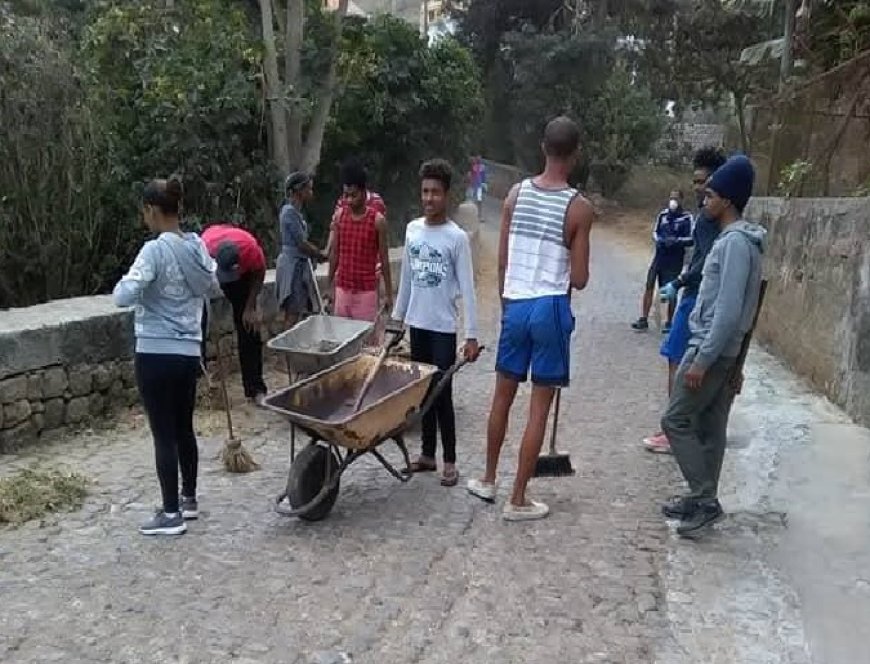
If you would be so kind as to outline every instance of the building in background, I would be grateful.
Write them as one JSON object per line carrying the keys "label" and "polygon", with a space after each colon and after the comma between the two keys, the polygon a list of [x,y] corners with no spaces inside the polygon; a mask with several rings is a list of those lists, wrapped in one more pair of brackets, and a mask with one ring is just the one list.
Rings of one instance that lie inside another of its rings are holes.
{"label": "building in background", "polygon": [[[367,17],[372,13],[367,11],[356,2],[353,0],[349,0],[348,5],[347,16]],[[333,11],[338,10],[339,0],[324,0],[323,5],[329,10]]]}
{"label": "building in background", "polygon": [[[467,6],[469,0],[355,0],[349,7],[349,14],[355,14],[351,10],[351,6],[356,6],[359,15],[370,16],[381,14],[389,14],[402,19],[418,27],[422,35],[427,35],[430,43],[441,36],[455,33],[457,26],[452,14],[454,10],[460,10]],[[334,9],[338,6],[338,0],[325,0],[327,8]]]}

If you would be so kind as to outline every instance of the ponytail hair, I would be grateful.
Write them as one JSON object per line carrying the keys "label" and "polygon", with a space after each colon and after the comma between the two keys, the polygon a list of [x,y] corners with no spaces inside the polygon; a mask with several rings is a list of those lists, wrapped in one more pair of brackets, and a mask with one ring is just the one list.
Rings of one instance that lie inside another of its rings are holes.
{"label": "ponytail hair", "polygon": [[172,176],[168,179],[159,179],[151,180],[146,186],[143,192],[143,203],[149,205],[158,207],[164,214],[171,215],[178,215],[180,208],[183,194],[183,190],[181,180],[176,176]]}

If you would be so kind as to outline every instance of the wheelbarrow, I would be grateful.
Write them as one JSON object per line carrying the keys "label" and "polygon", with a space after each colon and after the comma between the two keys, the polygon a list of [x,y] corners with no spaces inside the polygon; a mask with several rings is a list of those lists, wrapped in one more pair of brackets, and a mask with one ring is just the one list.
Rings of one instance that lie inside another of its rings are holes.
{"label": "wheelbarrow", "polygon": [[[276,500],[276,512],[308,521],[322,520],[330,513],[338,496],[341,476],[354,461],[370,453],[396,479],[405,483],[411,478],[409,453],[403,435],[419,422],[458,370],[467,363],[460,359],[442,374],[435,366],[392,357],[385,360],[358,411],[354,412],[354,402],[371,369],[379,359],[374,354],[362,353],[267,397],[264,403],[266,407],[287,417],[292,424],[310,437],[310,442],[291,462],[286,489]],[[401,452],[405,466],[400,472],[382,454],[378,447],[391,440]]]}
{"label": "wheelbarrow", "polygon": [[[300,379],[320,372],[360,353],[367,338],[374,326],[369,322],[325,315],[313,315],[301,321],[288,330],[267,341],[268,349],[284,354],[287,365],[291,385]],[[296,433],[295,426],[291,426],[291,462],[296,458]]]}

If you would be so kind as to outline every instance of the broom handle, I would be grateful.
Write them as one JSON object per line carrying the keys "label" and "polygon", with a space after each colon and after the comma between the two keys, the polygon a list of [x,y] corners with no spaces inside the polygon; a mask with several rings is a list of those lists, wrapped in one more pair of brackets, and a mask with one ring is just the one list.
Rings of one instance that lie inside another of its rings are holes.
{"label": "broom handle", "polygon": [[549,453],[552,457],[555,455],[557,430],[559,418],[561,395],[561,387],[556,392],[555,406],[554,413],[553,422],[549,446]]}
{"label": "broom handle", "polygon": [[228,431],[230,440],[234,440],[233,426],[232,422],[231,409],[224,369],[224,364],[219,339],[216,345],[217,349],[216,355],[218,363],[220,384],[225,407]]}

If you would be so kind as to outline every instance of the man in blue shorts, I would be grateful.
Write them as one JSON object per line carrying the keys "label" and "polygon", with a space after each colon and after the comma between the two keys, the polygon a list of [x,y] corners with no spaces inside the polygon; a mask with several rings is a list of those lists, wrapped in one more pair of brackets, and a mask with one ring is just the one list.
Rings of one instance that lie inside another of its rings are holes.
{"label": "man in blue shorts", "polygon": [[[678,292],[682,289],[682,296],[676,309],[670,330],[661,347],[660,353],[668,362],[668,395],[672,393],[674,377],[688,346],[690,336],[689,317],[695,305],[701,280],[704,263],[720,231],[718,224],[704,213],[703,206],[706,184],[712,173],[725,163],[725,157],[719,148],[707,147],[696,152],[693,159],[693,185],[699,210],[692,233],[694,249],[689,265],[685,272],[661,288],[659,295],[670,302],[676,302]],[[669,441],[663,431],[642,440],[644,447],[651,452],[667,454],[671,452]]]}
{"label": "man in blue shorts", "polygon": [[468,492],[491,503],[496,497],[496,472],[510,413],[519,384],[525,381],[530,373],[533,385],[528,419],[522,440],[513,492],[503,511],[504,520],[517,521],[544,518],[550,513],[547,504],[527,499],[526,487],[534,472],[543,442],[549,412],[556,390],[568,385],[570,373],[570,338],[575,326],[570,304],[570,291],[585,289],[589,272],[589,236],[594,214],[591,205],[568,184],[568,178],[578,160],[580,128],[568,117],[558,117],[546,126],[542,147],[546,160],[544,172],[513,187],[503,206],[499,248],[499,281],[503,313],[496,368],[497,378],[488,424],[486,469],[482,478],[468,481]]}

